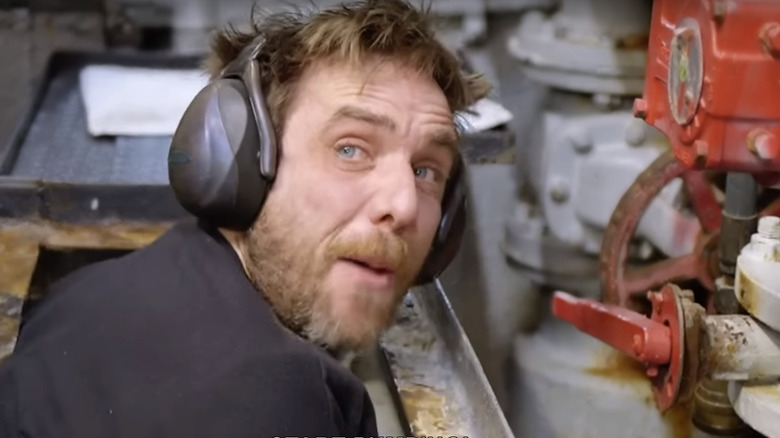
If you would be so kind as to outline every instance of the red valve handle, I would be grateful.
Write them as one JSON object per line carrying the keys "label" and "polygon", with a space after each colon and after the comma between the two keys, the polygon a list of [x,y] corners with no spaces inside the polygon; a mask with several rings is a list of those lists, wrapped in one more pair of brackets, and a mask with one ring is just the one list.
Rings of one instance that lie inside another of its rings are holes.
{"label": "red valve handle", "polygon": [[[649,318],[621,306],[603,303],[595,300],[577,298],[567,293],[555,292],[552,302],[552,311],[555,316],[572,324],[581,331],[602,341],[627,355],[645,363],[647,374],[650,379],[656,405],[661,412],[665,412],[679,400],[689,398],[696,383],[696,366],[685,365],[686,349],[692,349],[687,353],[695,356],[698,343],[696,335],[698,328],[693,322],[700,306],[690,305],[691,333],[687,334],[685,303],[694,299],[689,291],[682,291],[674,284],[667,284],[657,292],[647,292],[654,311]],[[693,337],[689,345],[686,340],[689,335]],[[683,376],[686,371],[695,375]]]}
{"label": "red valve handle", "polygon": [[603,303],[593,300],[577,298],[564,292],[556,292],[553,297],[552,309],[555,316],[567,321],[582,331],[600,340],[622,352],[638,360],[649,364],[658,365],[668,364],[671,359],[672,348],[671,341],[671,333],[669,327],[623,307]]}

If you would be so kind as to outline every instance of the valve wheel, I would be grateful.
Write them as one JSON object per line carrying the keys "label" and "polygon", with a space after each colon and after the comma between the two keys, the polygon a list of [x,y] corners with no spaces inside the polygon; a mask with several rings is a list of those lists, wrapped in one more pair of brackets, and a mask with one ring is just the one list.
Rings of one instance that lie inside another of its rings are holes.
{"label": "valve wheel", "polygon": [[[715,290],[715,279],[718,275],[717,247],[719,230],[721,225],[721,208],[710,183],[703,171],[688,168],[674,156],[671,150],[659,156],[646,170],[642,172],[622,197],[612,215],[605,231],[600,258],[600,268],[604,302],[638,310],[638,303],[635,299],[645,298],[648,291],[657,290],[666,284],[690,280],[696,280],[711,293]],[[695,214],[701,225],[701,230],[692,253],[633,268],[629,267],[627,263],[630,245],[637,227],[645,211],[663,188],[675,178],[681,178]],[[761,216],[780,214],[780,200],[772,203],[761,212]]]}

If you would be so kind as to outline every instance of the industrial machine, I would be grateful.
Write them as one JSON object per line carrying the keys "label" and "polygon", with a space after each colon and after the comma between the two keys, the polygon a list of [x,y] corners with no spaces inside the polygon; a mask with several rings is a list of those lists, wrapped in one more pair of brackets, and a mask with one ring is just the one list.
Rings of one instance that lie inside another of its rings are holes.
{"label": "industrial machine", "polygon": [[525,184],[533,196],[520,197],[507,225],[505,249],[510,259],[534,274],[544,291],[545,302],[553,312],[518,338],[515,365],[521,382],[515,393],[519,413],[514,430],[525,427],[521,436],[600,436],[604,437],[711,436],[780,436],[780,326],[776,309],[780,292],[780,161],[780,107],[772,98],[780,89],[780,1],[663,0],[623,2],[564,0],[554,14],[526,14],[508,48],[523,64],[527,76],[551,89],[539,129],[527,147],[536,149]]}

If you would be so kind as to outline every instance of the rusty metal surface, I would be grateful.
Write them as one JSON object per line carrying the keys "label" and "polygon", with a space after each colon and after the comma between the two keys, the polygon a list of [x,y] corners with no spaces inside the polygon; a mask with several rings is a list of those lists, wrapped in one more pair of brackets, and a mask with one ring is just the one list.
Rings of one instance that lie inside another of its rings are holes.
{"label": "rusty metal surface", "polygon": [[704,340],[701,351],[702,370],[706,373],[707,377],[717,380],[756,380],[780,377],[780,334],[746,315],[712,315],[704,319]]}
{"label": "rusty metal surface", "polygon": [[[712,270],[712,258],[716,256],[717,232],[720,226],[720,209],[714,193],[702,172],[687,169],[670,151],[660,156],[641,174],[623,196],[616,207],[606,228],[600,256],[601,277],[603,288],[603,301],[631,308],[636,308],[631,299],[635,297],[644,297],[647,291],[657,289],[667,283],[692,279],[696,279],[710,290],[714,290],[714,276]],[[697,239],[694,252],[684,256],[664,260],[650,265],[629,269],[628,264],[629,247],[641,218],[653,200],[668,183],[678,177],[683,179],[694,210],[703,230]]]}
{"label": "rusty metal surface", "polygon": [[[605,232],[599,261],[603,293],[602,301],[634,309],[638,308],[637,303],[633,301],[633,297],[644,297],[647,291],[659,288],[667,283],[694,279],[711,292],[716,292],[715,279],[719,276],[718,251],[721,224],[724,218],[712,187],[701,171],[688,169],[669,152],[662,155],[641,174],[623,196],[614,211]],[[668,183],[678,177],[683,180],[694,211],[702,226],[702,230],[697,239],[693,253],[638,267],[629,268],[628,257],[629,249],[637,227],[648,207]],[[780,198],[762,209],[758,216],[762,217],[780,214]]]}
{"label": "rusty metal surface", "polygon": [[398,390],[405,415],[410,423],[412,432],[415,436],[488,436],[492,438],[514,437],[512,433],[466,335],[461,327],[439,282],[413,289],[406,298],[395,325],[384,335],[381,345],[386,354],[394,382]]}
{"label": "rusty metal surface", "polygon": [[747,427],[734,410],[728,398],[727,389],[728,381],[717,381],[706,379],[696,388],[692,421],[699,429],[717,436],[741,436],[747,431]]}
{"label": "rusty metal surface", "polygon": [[691,401],[696,386],[699,382],[702,321],[706,313],[703,308],[694,302],[693,293],[668,283],[659,292],[650,292],[646,295],[652,304],[652,313],[650,318],[620,306],[601,303],[595,300],[574,298],[558,292],[553,300],[553,311],[556,316],[570,322],[582,331],[612,346],[646,367],[646,374],[650,379],[656,406],[663,413],[678,404],[686,404]]}

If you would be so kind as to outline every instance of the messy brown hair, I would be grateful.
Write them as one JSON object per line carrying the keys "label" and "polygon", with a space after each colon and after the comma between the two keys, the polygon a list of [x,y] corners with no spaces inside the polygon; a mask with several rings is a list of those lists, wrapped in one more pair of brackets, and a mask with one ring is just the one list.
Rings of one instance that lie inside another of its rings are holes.
{"label": "messy brown hair", "polygon": [[399,61],[432,78],[441,88],[454,114],[461,113],[476,101],[486,96],[491,86],[480,74],[464,74],[457,57],[440,42],[435,35],[430,17],[430,8],[418,9],[404,0],[364,0],[317,12],[308,16],[301,11],[268,13],[254,10],[251,30],[242,33],[231,26],[216,33],[212,41],[211,50],[205,61],[205,66],[211,78],[216,78],[224,68],[239,55],[240,51],[260,35],[266,41],[258,58],[262,71],[263,83],[270,114],[278,135],[281,134],[287,110],[300,77],[307,67],[316,61],[329,60],[347,61],[358,65],[370,57],[378,56]]}

